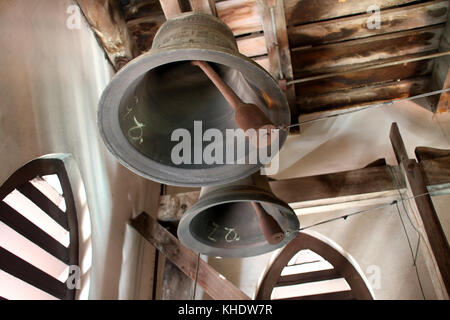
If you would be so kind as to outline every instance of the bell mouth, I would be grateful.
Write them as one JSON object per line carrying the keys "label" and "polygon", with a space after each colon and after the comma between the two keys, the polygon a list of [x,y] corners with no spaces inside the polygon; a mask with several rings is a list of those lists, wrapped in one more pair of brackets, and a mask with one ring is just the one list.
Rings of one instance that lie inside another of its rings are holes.
{"label": "bell mouth", "polygon": [[[119,120],[123,135],[134,148],[146,157],[165,166],[195,170],[203,169],[206,167],[213,168],[223,165],[226,161],[228,147],[233,147],[234,163],[239,161],[249,163],[241,158],[248,157],[249,146],[246,146],[244,154],[238,154],[236,139],[227,142],[227,129],[237,130],[233,110],[214,85],[198,67],[192,65],[190,61],[177,61],[154,68],[138,79],[129,87],[121,102],[119,112]],[[265,109],[266,103],[258,93],[258,89],[247,82],[239,71],[217,63],[211,63],[212,67],[229,83],[233,85],[244,99],[257,102]],[[215,150],[210,154],[214,157],[209,161],[204,155],[205,148],[214,141],[220,146],[220,150]],[[208,137],[204,141],[204,135],[215,129],[214,137]],[[181,143],[187,142],[183,149],[179,151],[175,147]],[[223,143],[216,140],[218,132]],[[179,156],[183,162],[173,158]],[[201,156],[199,160],[198,151]]]}
{"label": "bell mouth", "polygon": [[[98,122],[101,134],[109,150],[127,167],[140,175],[159,182],[182,186],[206,186],[232,182],[254,173],[265,165],[251,162],[248,158],[251,147],[247,140],[244,154],[237,149],[238,142],[227,139],[222,145],[223,161],[205,161],[203,156],[205,149],[213,140],[207,141],[201,137],[212,128],[226,137],[226,129],[237,129],[234,117],[234,112],[214,85],[199,68],[191,65],[191,61],[198,60],[207,61],[241,98],[244,102],[257,104],[271,121],[278,126],[290,123],[290,114],[286,99],[276,83],[268,73],[249,59],[239,54],[206,49],[180,49],[166,51],[150,52],[134,60],[121,70],[113,79],[102,95],[98,116]],[[187,131],[191,137],[190,146],[191,154],[187,158],[183,152],[178,153],[183,162],[173,161],[173,150],[183,139],[172,136],[179,129]],[[227,147],[230,143],[234,144],[234,163],[226,159]],[[279,149],[283,145],[288,133],[280,130]],[[196,135],[196,124],[201,123],[201,133]],[[200,149],[200,162],[196,157]]]}
{"label": "bell mouth", "polygon": [[[300,226],[297,216],[289,206],[269,193],[257,188],[246,186],[245,189],[232,187],[214,191],[200,198],[198,202],[185,213],[178,227],[178,237],[185,246],[197,252],[214,257],[250,257],[266,253],[277,249],[285,245],[295,237]],[[266,239],[258,223],[258,218],[253,206],[252,201],[261,204],[265,211],[274,218],[284,233],[284,237],[278,244],[270,244]]]}

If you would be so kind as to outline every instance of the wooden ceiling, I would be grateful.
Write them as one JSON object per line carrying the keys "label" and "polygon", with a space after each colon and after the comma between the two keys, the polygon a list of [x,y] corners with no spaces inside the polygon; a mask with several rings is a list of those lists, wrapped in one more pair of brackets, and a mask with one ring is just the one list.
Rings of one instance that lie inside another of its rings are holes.
{"label": "wooden ceiling", "polygon": [[[291,108],[294,124],[300,114],[352,108],[383,101],[406,97],[449,87],[450,81],[449,72],[450,56],[407,62],[443,51],[449,51],[450,30],[447,25],[450,0],[444,0],[269,0],[120,0],[77,0],[113,63],[118,69],[127,61],[145,52],[151,48],[154,35],[165,20],[180,13],[193,10],[214,14],[228,25],[235,35],[240,52],[252,58],[271,73],[285,91]],[[432,111],[449,111],[448,92],[430,99]],[[376,15],[367,9],[374,4],[380,8],[380,28],[369,28]],[[122,58],[112,48],[122,48],[128,46],[132,56],[122,50]],[[270,8],[274,11],[276,35],[274,35]],[[391,65],[374,69],[373,66],[387,63]],[[277,45],[280,53],[281,65],[277,61]],[[114,46],[110,42],[116,32]],[[293,84],[289,82],[300,79],[300,83]],[[93,3],[97,3],[97,9],[93,10]],[[102,27],[109,24],[109,30]],[[314,79],[320,75],[323,79]],[[111,59],[112,52],[115,60]]]}

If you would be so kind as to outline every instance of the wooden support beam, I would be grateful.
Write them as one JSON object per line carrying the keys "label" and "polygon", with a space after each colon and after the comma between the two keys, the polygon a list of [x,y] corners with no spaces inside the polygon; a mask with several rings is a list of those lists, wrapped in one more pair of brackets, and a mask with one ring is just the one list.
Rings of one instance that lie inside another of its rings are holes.
{"label": "wooden support beam", "polygon": [[235,36],[263,31],[258,10],[256,0],[227,0],[227,1],[216,2],[217,14],[220,19],[229,26]]}
{"label": "wooden support beam", "polygon": [[416,0],[319,0],[285,0],[286,13],[287,21],[289,26],[303,24],[357,14],[366,13],[368,8],[373,5],[377,6],[381,9],[385,9],[417,2]]}
{"label": "wooden support beam", "polygon": [[168,19],[181,15],[182,11],[179,1],[180,0],[159,0],[162,9],[167,20]]}
{"label": "wooden support beam", "polygon": [[110,62],[117,71],[134,58],[133,50],[134,45],[124,18],[120,9],[118,1],[110,0],[76,0],[88,22],[95,33],[107,55]]}
{"label": "wooden support beam", "polygon": [[427,261],[426,261],[437,296],[442,299],[448,299],[450,290],[450,250],[449,245],[433,205],[431,198],[427,193],[426,183],[419,165],[415,160],[409,159],[405,146],[396,123],[392,124],[390,138],[398,163],[407,183],[407,187],[411,195],[415,199],[411,202],[414,210],[412,210],[415,215],[419,225],[425,244],[422,248]]}
{"label": "wooden support beam", "polygon": [[347,41],[343,43],[335,43],[316,46],[309,48],[292,48],[292,60],[295,78],[302,78],[305,73],[322,73],[322,70],[327,68],[346,67],[358,64],[373,62],[378,62],[384,59],[388,59],[402,56],[428,52],[438,49],[441,36],[444,30],[443,25],[437,25],[416,30],[411,30],[376,36],[360,39]]}
{"label": "wooden support beam", "polygon": [[288,28],[290,47],[299,47],[323,44],[333,42],[337,42],[396,32],[420,28],[446,22],[449,4],[448,0],[437,0],[409,6],[385,10],[380,14],[380,28],[368,28],[367,23],[374,13],[365,13],[353,16],[340,18],[296,26]]}
{"label": "wooden support beam", "polygon": [[[198,256],[195,252],[183,246],[178,239],[164,228],[153,218],[146,213],[142,213],[130,222],[131,226],[135,228],[140,234],[179,268],[183,272],[192,279],[195,279],[196,275],[197,258]],[[198,270],[198,283],[214,300],[249,300],[250,298],[219,273],[216,270],[201,259]]]}
{"label": "wooden support beam", "polygon": [[210,14],[214,16],[217,16],[217,11],[216,7],[215,2],[214,0],[190,0],[190,4],[192,9],[192,11]]}
{"label": "wooden support beam", "polygon": [[[445,89],[450,88],[450,56],[444,56],[436,59],[433,71],[430,89],[430,91]],[[432,97],[428,100],[431,104],[431,108],[433,112],[450,112],[450,107],[449,103],[450,99],[450,92],[448,91],[434,97]],[[450,51],[450,11],[448,14],[447,23],[440,42],[439,49],[440,52]]]}
{"label": "wooden support beam", "polygon": [[[392,196],[391,191],[396,192],[397,188],[404,189],[406,184],[398,166],[390,167],[385,166],[383,161],[378,160],[364,168],[355,170],[298,178],[270,181],[269,184],[275,195],[295,208],[303,207],[307,205],[327,205],[333,199],[333,205],[337,200],[354,201],[359,201],[363,199],[368,199],[373,202],[376,197]],[[445,156],[450,151],[446,150],[439,151],[440,158],[435,152],[431,155],[429,150],[428,157],[419,164],[424,176],[426,186],[429,190],[438,189],[450,184],[450,157]],[[198,200],[199,191],[161,196],[159,209],[157,215],[159,221],[179,221],[184,213]],[[394,183],[392,172],[399,180]],[[431,156],[436,154],[436,158]]]}
{"label": "wooden support beam", "polygon": [[321,95],[303,96],[297,98],[297,103],[300,110],[304,113],[311,113],[321,111],[336,109],[347,109],[351,107],[364,106],[396,99],[404,98],[421,94],[426,93],[429,86],[429,76],[415,78],[398,81],[394,81],[358,88],[352,88],[340,91],[328,92]]}
{"label": "wooden support beam", "polygon": [[[391,190],[396,190],[392,180],[391,170],[396,171],[396,167],[389,168],[385,166],[371,167],[355,170],[322,175],[281,180],[270,181],[269,184],[274,194],[284,202],[292,204],[310,201],[334,198],[347,197],[365,194],[376,194]],[[160,221],[176,221],[195,203],[199,196],[199,191],[193,192],[183,193],[172,195],[165,195],[160,198],[160,205],[157,216]],[[404,184],[401,180],[399,188],[404,188]]]}
{"label": "wooden support beam", "polygon": [[266,41],[264,35],[259,33],[253,34],[248,36],[240,37],[236,39],[238,47],[240,53],[249,57],[253,57],[258,56],[267,55],[268,51],[267,50]]}
{"label": "wooden support beam", "polygon": [[259,0],[257,2],[261,17],[261,21],[268,53],[270,73],[273,77],[279,81],[281,87],[285,93],[291,110],[291,119],[296,123],[299,115],[297,107],[296,100],[295,85],[289,84],[286,83],[293,80],[293,71],[291,59],[284,6],[284,0]]}

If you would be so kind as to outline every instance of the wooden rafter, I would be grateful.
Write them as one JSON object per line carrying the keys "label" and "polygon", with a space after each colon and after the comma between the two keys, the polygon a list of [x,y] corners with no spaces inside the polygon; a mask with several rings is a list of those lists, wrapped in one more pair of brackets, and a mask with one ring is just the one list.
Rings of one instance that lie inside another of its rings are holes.
{"label": "wooden rafter", "polygon": [[91,27],[94,31],[114,68],[118,70],[134,58],[133,50],[133,43],[127,26],[117,1],[109,0],[77,0],[78,4]]}
{"label": "wooden rafter", "polygon": [[[405,180],[399,173],[401,168],[397,166],[388,167],[380,162],[361,169],[307,177],[270,181],[269,185],[276,196],[295,207],[303,207],[303,203],[313,206],[315,201],[317,206],[324,203],[326,199],[336,199],[328,202],[335,202],[339,200],[346,201],[353,201],[360,196],[369,197],[383,195],[387,192],[406,188]],[[434,194],[448,193],[448,189],[442,189],[450,185],[450,156],[435,158],[427,158],[420,162],[419,166],[422,171],[428,190]],[[165,195],[160,198],[160,205],[157,218],[164,221],[179,221],[184,213],[195,203],[199,196],[198,190],[192,192],[169,195]],[[394,181],[393,173],[398,180]],[[450,151],[443,150],[443,154]]]}
{"label": "wooden rafter", "polygon": [[413,198],[412,204],[414,208],[413,214],[417,212],[416,219],[419,224],[419,228],[422,232],[422,237],[425,241],[425,246],[422,246],[426,257],[429,257],[427,265],[438,297],[442,299],[448,299],[450,290],[450,249],[446,237],[434,208],[430,195],[429,196],[422,169],[427,167],[420,167],[417,161],[409,158],[397,125],[395,122],[391,128],[390,139],[403,176],[406,182],[408,191]]}
{"label": "wooden rafter", "polygon": [[297,109],[295,87],[292,83],[289,85],[286,83],[293,80],[293,72],[285,15],[284,4],[284,0],[258,0],[258,4],[260,12],[262,25],[264,33],[265,41],[267,48],[269,63],[269,71],[275,79],[278,79],[280,86],[284,91],[286,95],[291,111],[291,117],[296,122],[299,115]]}
{"label": "wooden rafter", "polygon": [[[140,234],[190,278],[195,280],[196,276],[196,271],[198,254],[182,245],[179,240],[164,228],[154,219],[146,213],[143,213],[130,222],[131,226],[137,230]],[[250,298],[219,273],[216,270],[201,259],[198,269],[198,283],[214,300],[249,300]]]}

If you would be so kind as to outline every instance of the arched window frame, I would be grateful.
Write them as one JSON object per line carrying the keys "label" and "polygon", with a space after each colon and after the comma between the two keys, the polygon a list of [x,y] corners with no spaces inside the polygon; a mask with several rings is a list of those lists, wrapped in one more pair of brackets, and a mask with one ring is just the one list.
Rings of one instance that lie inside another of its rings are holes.
{"label": "arched window frame", "polygon": [[[79,266],[79,243],[78,222],[74,198],[69,178],[63,160],[55,158],[40,158],[27,163],[8,178],[0,188],[0,220],[20,234],[46,251],[70,266]],[[71,276],[63,283],[3,248],[0,246],[0,269],[21,280],[59,299],[68,300],[74,300],[76,296],[76,287],[66,285]],[[22,193],[35,203],[38,207],[69,232],[70,241],[68,247],[61,246],[44,232],[3,202],[4,198],[16,189]],[[58,175],[66,206],[66,211],[62,212],[57,206],[29,182],[35,178],[48,175]]]}

